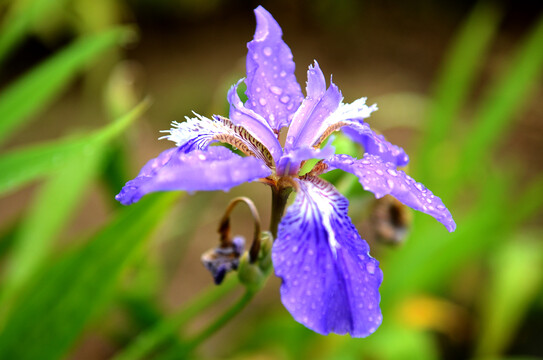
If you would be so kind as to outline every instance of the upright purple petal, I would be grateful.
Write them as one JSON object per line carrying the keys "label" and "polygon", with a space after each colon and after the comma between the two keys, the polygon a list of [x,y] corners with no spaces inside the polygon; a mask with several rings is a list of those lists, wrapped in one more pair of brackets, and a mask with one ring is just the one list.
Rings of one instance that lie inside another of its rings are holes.
{"label": "upright purple petal", "polygon": [[247,68],[247,92],[248,100],[245,107],[253,110],[265,118],[273,130],[278,131],[283,127],[289,125],[292,117],[303,98],[303,94],[294,74],[295,67],[290,49],[282,39],[282,32],[279,25],[268,11],[261,6],[255,9],[257,26],[253,41],[248,43]]}
{"label": "upright purple petal", "polygon": [[329,170],[340,169],[351,173],[357,176],[364,189],[374,193],[377,198],[381,198],[385,195],[390,194],[404,204],[414,209],[430,215],[440,222],[451,232],[455,230],[456,225],[449,210],[446,208],[440,198],[436,196],[422,184],[417,182],[404,172],[396,169],[395,164],[383,161],[379,156],[366,153],[361,161],[346,155],[336,155],[324,161],[329,166]]}
{"label": "upright purple petal", "polygon": [[218,147],[210,147],[206,150],[196,150],[186,153],[180,148],[169,149],[160,154],[157,158],[149,161],[142,169],[137,177],[126,184],[115,198],[125,206],[136,202],[144,195],[151,192],[174,190],[197,191],[227,190],[242,183],[256,180],[270,175],[271,171],[262,160],[252,157],[242,157],[232,152],[226,148],[217,146]]}
{"label": "upright purple petal", "polygon": [[236,85],[232,86],[228,93],[227,98],[230,104],[230,120],[236,125],[244,128],[263,145],[267,148],[276,162],[282,154],[282,147],[272,129],[265,119],[260,115],[244,106],[237,93],[238,82]]}
{"label": "upright purple petal", "polygon": [[343,132],[350,138],[364,147],[365,153],[367,153],[378,156],[385,162],[391,162],[397,166],[405,166],[409,161],[409,157],[402,148],[392,144],[385,140],[384,136],[376,134],[369,126],[367,123],[359,122],[349,122],[350,125],[343,127]]}
{"label": "upright purple petal", "polygon": [[298,180],[299,187],[296,199],[293,205],[289,207],[279,226],[278,237],[273,245],[272,256],[276,275],[282,279],[281,296],[283,304],[296,320],[312,330],[324,335],[330,333],[344,334],[349,333],[354,337],[366,337],[375,331],[382,321],[382,317],[379,306],[380,298],[378,289],[382,281],[382,273],[378,266],[378,262],[369,255],[369,246],[360,236],[347,214],[348,202],[332,185],[318,178],[308,177],[304,180]]}
{"label": "upright purple petal", "polygon": [[338,107],[342,101],[342,97],[341,93],[335,84],[331,83],[327,90],[324,76],[316,60],[314,66],[310,66],[308,72],[308,79],[306,88],[307,96],[303,101],[297,112],[295,113],[287,135],[285,150],[289,150],[307,146],[314,146],[315,142],[319,139],[322,133],[321,128],[328,118]]}

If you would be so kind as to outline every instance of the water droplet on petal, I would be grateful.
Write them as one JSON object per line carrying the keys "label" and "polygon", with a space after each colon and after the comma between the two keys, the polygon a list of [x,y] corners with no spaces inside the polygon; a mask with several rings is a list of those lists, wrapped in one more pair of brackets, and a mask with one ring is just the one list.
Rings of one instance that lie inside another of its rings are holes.
{"label": "water droplet on petal", "polygon": [[263,50],[264,55],[269,56],[271,56],[273,52],[271,48],[269,47],[265,47]]}
{"label": "water droplet on petal", "polygon": [[270,86],[269,90],[273,93],[277,95],[281,95],[283,91],[282,90],[280,87],[274,86]]}
{"label": "water droplet on petal", "polygon": [[287,74],[284,70],[280,72],[280,76],[283,77],[285,77]]}
{"label": "water droplet on petal", "polygon": [[396,171],[392,169],[388,169],[387,172],[392,176],[397,176],[397,172]]}
{"label": "water droplet on petal", "polygon": [[366,265],[366,270],[369,272],[367,273],[374,274],[375,272],[375,264],[372,262],[368,262]]}
{"label": "water droplet on petal", "polygon": [[383,171],[379,169],[378,168],[375,172],[379,175],[381,176],[384,175]]}
{"label": "water droplet on petal", "polygon": [[259,88],[258,86],[255,90],[257,91],[255,92],[260,92],[261,90],[260,86]]}
{"label": "water droplet on petal", "polygon": [[261,98],[260,97],[259,102],[261,106],[265,106],[267,104],[267,100],[265,98]]}
{"label": "water droplet on petal", "polygon": [[281,102],[285,104],[289,102],[290,98],[288,95],[285,95],[281,97],[280,100]]}

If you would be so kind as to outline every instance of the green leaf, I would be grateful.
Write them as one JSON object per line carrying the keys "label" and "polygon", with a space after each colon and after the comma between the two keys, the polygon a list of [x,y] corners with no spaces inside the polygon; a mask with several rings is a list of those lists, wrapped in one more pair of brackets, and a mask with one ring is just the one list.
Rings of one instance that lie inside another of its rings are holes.
{"label": "green leaf", "polygon": [[472,173],[477,167],[490,153],[515,117],[515,113],[519,112],[534,85],[540,82],[540,78],[543,68],[543,17],[541,17],[534,28],[520,45],[515,57],[509,69],[490,90],[485,100],[481,105],[474,117],[474,125],[473,129],[466,138],[460,161],[461,165],[461,175],[466,176]]}
{"label": "green leaf", "polygon": [[93,149],[94,151],[86,152],[84,156],[70,159],[57,174],[53,175],[40,189],[22,224],[15,240],[2,287],[1,300],[9,299],[43,262],[50,254],[55,242],[62,230],[77,210],[78,205],[82,205],[82,199],[93,180],[101,162],[103,149]]}
{"label": "green leaf", "polygon": [[40,111],[59,94],[74,76],[104,51],[126,39],[132,33],[126,28],[116,28],[96,35],[86,36],[81,38],[31,71],[0,94],[0,112],[2,116],[0,122],[0,144],[30,120],[32,116]]}
{"label": "green leaf", "polygon": [[96,316],[112,296],[123,272],[141,251],[154,230],[169,211],[179,195],[178,193],[166,193],[149,195],[137,204],[123,209],[113,221],[81,248],[62,257],[49,267],[45,268],[14,305],[0,336],[0,358],[11,359],[57,359],[65,355],[91,320]]}
{"label": "green leaf", "polygon": [[434,149],[446,139],[459,117],[460,111],[464,105],[472,89],[490,44],[494,38],[501,18],[501,12],[496,9],[494,4],[481,1],[472,11],[459,30],[446,57],[439,76],[436,82],[434,97],[427,120],[427,133],[423,140],[420,152],[421,156],[417,158],[420,167],[419,172],[422,178],[426,182],[432,178],[431,174],[435,171],[436,162],[433,153]]}
{"label": "green leaf", "polygon": [[522,320],[528,312],[530,305],[534,303],[543,282],[543,273],[534,269],[543,269],[543,247],[540,240],[541,234],[518,236],[513,238],[495,254],[492,260],[492,277],[489,283],[489,287],[484,295],[484,300],[481,306],[480,335],[476,352],[479,356],[484,357],[501,355],[512,341]]}
{"label": "green leaf", "polygon": [[132,122],[140,116],[150,105],[149,101],[145,100],[129,113],[117,121],[100,130],[89,135],[69,138],[27,147],[21,150],[16,150],[0,157],[0,195],[9,191],[13,191],[29,182],[48,175],[57,170],[62,168],[66,162],[73,158],[83,157],[86,151],[92,152],[95,146],[111,139],[118,135]]}

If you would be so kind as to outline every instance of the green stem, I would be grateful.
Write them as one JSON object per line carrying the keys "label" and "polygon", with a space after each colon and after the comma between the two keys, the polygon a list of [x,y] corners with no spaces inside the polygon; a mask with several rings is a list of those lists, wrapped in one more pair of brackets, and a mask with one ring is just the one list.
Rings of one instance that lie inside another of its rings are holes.
{"label": "green stem", "polygon": [[166,318],[141,335],[118,355],[113,360],[129,360],[146,358],[150,353],[176,333],[177,330],[196,316],[214,304],[235,288],[239,283],[237,276],[230,276],[219,286],[215,286],[198,297],[171,317]]}
{"label": "green stem", "polygon": [[222,314],[216,320],[210,324],[198,334],[188,341],[185,349],[188,353],[193,350],[217,331],[225,325],[240,312],[244,309],[246,305],[250,302],[256,293],[255,291],[246,290],[242,297]]}

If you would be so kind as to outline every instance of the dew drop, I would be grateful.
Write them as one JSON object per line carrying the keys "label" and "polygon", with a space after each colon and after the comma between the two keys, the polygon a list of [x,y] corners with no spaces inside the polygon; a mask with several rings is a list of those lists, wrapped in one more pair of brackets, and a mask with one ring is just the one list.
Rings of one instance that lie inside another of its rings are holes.
{"label": "dew drop", "polygon": [[279,95],[281,95],[283,91],[282,90],[280,87],[274,86],[270,86],[269,90],[274,94]]}
{"label": "dew drop", "polygon": [[206,160],[206,156],[202,154],[199,154],[198,157],[200,160]]}
{"label": "dew drop", "polygon": [[298,246],[293,246],[292,249],[292,250],[295,254],[298,250]]}
{"label": "dew drop", "polygon": [[280,72],[280,76],[282,77],[286,77],[287,74],[284,70]]}
{"label": "dew drop", "polygon": [[290,98],[288,95],[285,95],[280,98],[280,102],[284,103],[285,104],[289,102]]}
{"label": "dew drop", "polygon": [[265,98],[261,98],[260,97],[259,102],[261,106],[265,106],[267,104],[267,100]]}
{"label": "dew drop", "polygon": [[393,188],[394,184],[392,180],[388,179],[387,180],[387,184],[389,188]]}
{"label": "dew drop", "polygon": [[253,56],[253,59],[256,60],[258,59],[258,54],[255,53]]}
{"label": "dew drop", "polygon": [[374,274],[375,272],[375,264],[372,262],[368,262],[366,265],[366,270],[369,272],[367,273]]}
{"label": "dew drop", "polygon": [[257,91],[255,92],[261,92],[261,88],[259,87],[258,86],[255,90]]}
{"label": "dew drop", "polygon": [[387,169],[387,172],[392,176],[397,176],[397,172],[395,170],[391,169]]}
{"label": "dew drop", "polygon": [[384,175],[383,171],[379,169],[378,168],[375,172],[379,175],[381,176]]}
{"label": "dew drop", "polygon": [[273,52],[271,48],[269,47],[265,47],[263,50],[264,55],[269,56],[271,56]]}

